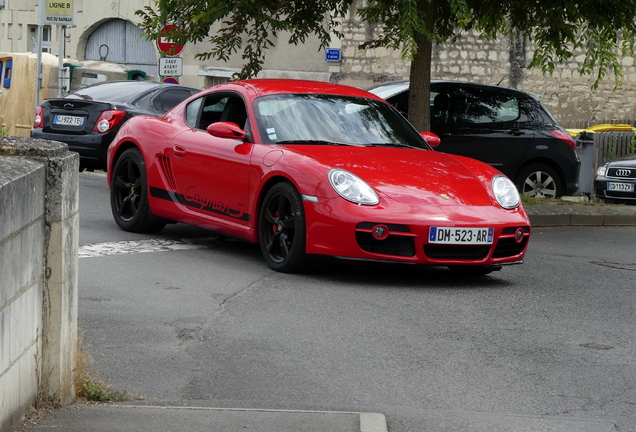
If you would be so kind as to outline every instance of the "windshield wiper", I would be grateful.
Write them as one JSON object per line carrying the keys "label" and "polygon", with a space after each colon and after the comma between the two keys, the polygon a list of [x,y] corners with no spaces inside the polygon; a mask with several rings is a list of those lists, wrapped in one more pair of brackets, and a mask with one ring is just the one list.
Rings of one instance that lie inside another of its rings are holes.
{"label": "windshield wiper", "polygon": [[385,143],[368,143],[364,144],[365,146],[386,147],[391,147],[410,148],[419,148],[417,147],[400,143],[395,143],[387,142]]}
{"label": "windshield wiper", "polygon": [[355,144],[329,141],[323,140],[287,140],[283,141],[279,141],[274,144],[290,144],[311,145],[324,145],[347,146],[356,146]]}

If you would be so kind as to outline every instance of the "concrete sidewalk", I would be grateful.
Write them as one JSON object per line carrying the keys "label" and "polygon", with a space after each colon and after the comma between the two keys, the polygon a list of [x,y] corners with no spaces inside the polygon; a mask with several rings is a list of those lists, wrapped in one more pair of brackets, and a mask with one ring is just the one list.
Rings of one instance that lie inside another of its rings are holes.
{"label": "concrete sidewalk", "polygon": [[[384,414],[376,413],[238,409],[203,407],[159,406],[125,403],[114,405],[101,404],[76,405],[50,412],[34,423],[26,423],[23,431],[38,432],[62,431],[67,432],[100,432],[123,431],[148,432],[202,431],[227,432],[241,431],[264,432],[388,432],[387,422]],[[636,226],[636,206],[601,206],[567,204],[563,205],[525,205],[533,227],[564,226]],[[512,419],[526,425],[532,420],[534,429],[519,428],[514,430],[587,431],[613,431],[611,423],[582,423],[577,419],[571,421],[555,420],[544,426],[546,419],[522,419]],[[442,418],[438,418],[431,414],[431,424],[448,425],[461,420],[462,425],[470,424],[476,430],[508,430],[511,418],[499,419],[502,428],[491,429],[496,422],[490,418],[480,420],[479,416],[473,416],[469,419],[456,419],[457,415],[449,416],[440,414]]]}
{"label": "concrete sidewalk", "polygon": [[618,205],[600,205],[560,204],[558,205],[528,205],[524,206],[526,212],[530,218],[533,227],[562,226],[636,226],[636,206]]}
{"label": "concrete sidewalk", "polygon": [[40,432],[49,432],[53,430],[68,432],[110,432],[114,431],[157,432],[234,432],[238,431],[253,432],[388,432],[385,415],[374,413],[298,411],[284,410],[261,410],[167,406],[145,406],[122,404],[113,405],[97,404],[95,405],[77,405],[53,411],[44,417],[27,426],[23,431]]}

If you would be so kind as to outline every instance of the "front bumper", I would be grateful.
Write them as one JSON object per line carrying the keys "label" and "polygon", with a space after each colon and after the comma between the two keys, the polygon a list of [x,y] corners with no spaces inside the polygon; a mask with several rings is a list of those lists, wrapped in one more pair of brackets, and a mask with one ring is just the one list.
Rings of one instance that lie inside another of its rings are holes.
{"label": "front bumper", "polygon": [[601,177],[597,177],[594,183],[594,191],[597,198],[613,202],[620,202],[626,204],[636,204],[636,189],[634,192],[622,191],[611,191],[607,190],[607,182],[615,183],[634,184],[636,183],[636,179],[620,179]]}
{"label": "front bumper", "polygon": [[[316,203],[304,202],[307,222],[307,253],[313,255],[324,255],[347,260],[389,262],[397,262],[438,266],[463,265],[496,266],[521,263],[526,252],[531,230],[529,219],[521,207],[513,210],[504,210],[496,206],[471,206],[459,205],[437,206],[408,205],[392,202],[385,207],[356,205],[339,198],[320,200]],[[429,243],[429,231],[433,227],[494,228],[493,244],[488,245],[445,245]],[[371,235],[373,227],[379,224],[388,226],[390,233],[386,239],[378,240]],[[514,236],[519,228],[524,232],[519,242]]]}

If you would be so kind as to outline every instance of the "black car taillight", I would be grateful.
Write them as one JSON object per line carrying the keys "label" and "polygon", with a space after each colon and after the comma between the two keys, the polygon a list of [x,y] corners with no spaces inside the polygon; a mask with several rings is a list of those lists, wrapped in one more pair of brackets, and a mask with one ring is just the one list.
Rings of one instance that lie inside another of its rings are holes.
{"label": "black car taillight", "polygon": [[105,133],[111,130],[122,120],[126,113],[125,111],[113,110],[107,110],[102,113],[97,121],[92,131],[96,131],[100,133]]}
{"label": "black car taillight", "polygon": [[42,106],[38,106],[35,111],[35,115],[34,120],[33,127],[37,129],[38,128],[43,128],[44,126],[44,121],[43,110]]}
{"label": "black car taillight", "polygon": [[578,152],[578,150],[575,142],[571,135],[567,133],[560,130],[550,130],[551,134],[557,138],[563,141],[571,148],[576,152],[574,153]]}

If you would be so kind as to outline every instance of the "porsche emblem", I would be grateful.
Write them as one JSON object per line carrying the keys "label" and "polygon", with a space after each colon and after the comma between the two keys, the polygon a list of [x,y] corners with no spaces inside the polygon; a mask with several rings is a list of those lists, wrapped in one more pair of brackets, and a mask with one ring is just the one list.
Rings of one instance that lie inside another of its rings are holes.
{"label": "porsche emblem", "polygon": [[443,199],[448,200],[450,199],[449,195],[448,195],[444,193],[439,195],[443,198]]}

